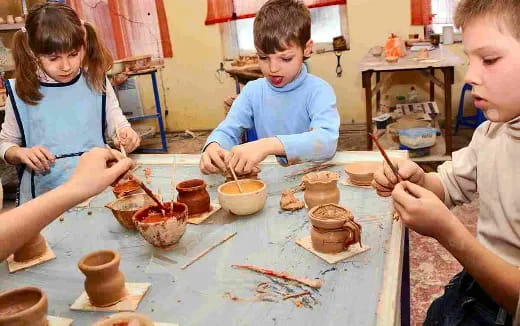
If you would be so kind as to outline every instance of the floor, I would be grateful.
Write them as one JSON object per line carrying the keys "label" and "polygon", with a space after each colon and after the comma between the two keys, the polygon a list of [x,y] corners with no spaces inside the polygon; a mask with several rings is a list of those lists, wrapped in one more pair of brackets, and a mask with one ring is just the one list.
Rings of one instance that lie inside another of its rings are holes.
{"label": "floor", "polygon": [[[434,240],[411,232],[410,237],[411,305],[411,319],[412,325],[421,325],[424,319],[426,311],[433,299],[442,294],[444,286],[452,276],[461,270],[460,264],[441,246]],[[209,133],[208,131],[193,132],[189,131],[184,133],[169,133],[167,137],[169,146],[169,153],[199,153]],[[346,125],[341,128],[337,151],[360,150],[365,150],[366,138],[363,125]],[[16,184],[16,175],[14,169],[0,165],[0,174],[4,188],[4,197],[8,200],[4,202],[4,206],[12,207]],[[471,231],[475,232],[478,213],[478,201],[456,208],[452,211]],[[471,138],[473,130],[469,129],[461,129],[454,139],[454,148],[458,149],[467,145]],[[160,140],[157,136],[151,139],[143,140],[144,147],[160,147]],[[435,170],[436,166],[431,165],[422,166],[428,170]]]}

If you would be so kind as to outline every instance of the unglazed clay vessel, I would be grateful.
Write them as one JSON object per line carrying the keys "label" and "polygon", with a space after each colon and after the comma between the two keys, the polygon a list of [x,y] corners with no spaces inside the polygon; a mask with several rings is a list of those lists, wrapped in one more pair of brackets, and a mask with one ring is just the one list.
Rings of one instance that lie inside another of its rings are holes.
{"label": "unglazed clay vessel", "polygon": [[308,208],[311,209],[318,205],[330,203],[339,204],[340,194],[337,184],[339,178],[339,174],[335,172],[323,171],[319,172],[313,172],[306,174],[303,178],[303,182],[305,187],[304,198]]}
{"label": "unglazed clay vessel", "polygon": [[235,181],[228,182],[219,186],[217,190],[219,202],[223,209],[224,209],[235,215],[248,215],[253,214],[259,211],[264,207],[267,197],[267,185],[261,180],[245,179],[239,181],[243,191],[241,194]]}
{"label": "unglazed clay vessel", "polygon": [[48,302],[47,297],[41,289],[34,287],[24,287],[0,293],[0,325],[5,326],[22,326],[26,325],[35,326],[46,326],[48,323],[47,318]]}
{"label": "unglazed clay vessel", "polygon": [[110,208],[114,216],[121,225],[125,228],[135,230],[136,228],[134,224],[133,217],[138,210],[142,208],[146,207],[155,203],[146,193],[135,194],[126,196],[119,198],[112,202],[105,205],[105,207]]}
{"label": "unglazed clay vessel", "polygon": [[317,251],[324,253],[338,253],[347,250],[350,245],[361,241],[361,226],[355,222],[351,211],[344,207],[334,204],[323,204],[315,207],[309,211],[309,216],[311,223],[311,239],[313,248]]}
{"label": "unglazed clay vessel", "polygon": [[349,175],[349,179],[351,183],[355,185],[366,186],[370,186],[373,179],[373,175],[378,169],[382,167],[382,162],[356,162],[347,164],[344,168],[345,172]]}
{"label": "unglazed clay vessel", "polygon": [[210,198],[209,194],[206,189],[206,184],[203,180],[199,179],[192,179],[181,182],[177,184],[176,189],[178,192],[177,201],[186,204],[188,208],[188,214],[190,216],[204,213],[210,211]]}
{"label": "unglazed clay vessel", "polygon": [[121,312],[123,313],[118,313],[108,316],[104,317],[100,320],[91,325],[94,326],[125,326],[131,321],[137,321],[139,326],[153,326],[154,322],[147,316],[139,313],[131,312]]}
{"label": "unglazed clay vessel", "polygon": [[25,244],[19,249],[14,253],[14,261],[19,262],[23,262],[32,260],[42,256],[46,252],[47,248],[46,242],[44,238],[40,233],[38,235]]}
{"label": "unglazed clay vessel", "polygon": [[133,180],[126,180],[126,181],[118,183],[112,190],[117,199],[118,198],[119,198],[130,195],[144,192],[137,181]]}
{"label": "unglazed clay vessel", "polygon": [[104,307],[113,305],[122,300],[127,294],[125,287],[125,282],[124,275],[119,271],[120,255],[118,252],[111,250],[100,250],[91,253],[85,256],[79,261],[78,266],[86,277],[84,284],[92,306]]}
{"label": "unglazed clay vessel", "polygon": [[186,204],[177,202],[163,202],[167,209],[167,211],[163,213],[159,207],[155,206],[149,206],[137,211],[133,218],[135,224],[137,229],[144,239],[155,247],[163,249],[169,249],[176,245],[183,235],[185,233],[188,215],[188,208]]}

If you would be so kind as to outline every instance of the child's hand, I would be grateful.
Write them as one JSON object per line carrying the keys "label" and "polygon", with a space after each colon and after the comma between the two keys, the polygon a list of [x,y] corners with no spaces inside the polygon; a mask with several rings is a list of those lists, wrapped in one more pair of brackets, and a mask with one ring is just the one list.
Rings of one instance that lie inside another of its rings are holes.
{"label": "child's hand", "polygon": [[55,162],[55,158],[45,147],[41,146],[36,146],[29,148],[21,147],[17,147],[15,155],[21,163],[25,164],[27,167],[36,173],[43,174],[51,170],[51,164]]}
{"label": "child's hand", "polygon": [[227,164],[230,154],[230,152],[220,147],[219,143],[213,142],[208,145],[205,150],[201,157],[200,164],[200,169],[202,173],[206,174],[210,174],[225,173],[227,169]]}
{"label": "child's hand", "polygon": [[392,162],[397,169],[401,180],[398,181],[389,165],[384,162],[383,166],[374,173],[374,178],[371,185],[377,190],[378,195],[385,197],[389,197],[396,184],[401,181],[406,180],[422,186],[424,181],[424,176],[425,174],[422,168],[414,162],[409,160],[400,160],[402,161],[393,160]]}
{"label": "child's hand", "polygon": [[447,234],[450,226],[450,220],[456,219],[453,215],[440,199],[432,192],[420,186],[408,181],[404,181],[397,184],[392,192],[392,197],[394,200],[394,207],[399,214],[403,223],[408,227],[423,235],[439,239],[439,237]]}
{"label": "child's hand", "polygon": [[123,146],[126,152],[129,153],[133,152],[140,144],[140,136],[130,127],[123,127],[117,131],[117,134],[120,142]]}
{"label": "child's hand", "polygon": [[235,146],[231,150],[231,157],[229,161],[229,166],[239,175],[248,174],[256,170],[261,161],[263,161],[268,154],[265,150],[260,141],[254,141]]}

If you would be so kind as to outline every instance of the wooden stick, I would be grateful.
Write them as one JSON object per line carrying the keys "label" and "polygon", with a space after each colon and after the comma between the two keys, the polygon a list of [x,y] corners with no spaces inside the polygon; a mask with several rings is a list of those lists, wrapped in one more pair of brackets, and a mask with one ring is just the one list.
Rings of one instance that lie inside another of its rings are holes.
{"label": "wooden stick", "polygon": [[235,182],[237,185],[239,189],[240,193],[243,193],[243,190],[237,177],[234,170],[230,165],[229,168],[235,181]]}
{"label": "wooden stick", "polygon": [[292,294],[285,295],[283,298],[283,300],[286,300],[290,298],[294,298],[306,295],[308,295],[311,293],[308,291],[304,291],[304,292]]}
{"label": "wooden stick", "polygon": [[206,249],[200,253],[193,259],[188,263],[182,266],[181,269],[183,270],[185,269],[198,260],[205,255],[210,251],[218,246],[222,244],[228,240],[233,237],[237,234],[237,232],[233,232],[235,233],[230,234],[223,239],[217,243]]}
{"label": "wooden stick", "polygon": [[397,168],[395,167],[387,155],[385,150],[384,149],[380,144],[377,138],[371,133],[369,133],[369,135],[374,142],[384,158],[387,163],[390,167],[397,179],[398,180],[400,179]]}
{"label": "wooden stick", "polygon": [[267,275],[276,277],[288,280],[295,281],[313,288],[321,288],[323,281],[321,280],[314,280],[306,278],[292,276],[283,272],[278,272],[268,269],[264,269],[264,268],[251,265],[232,265],[233,268],[237,268],[246,269]]}

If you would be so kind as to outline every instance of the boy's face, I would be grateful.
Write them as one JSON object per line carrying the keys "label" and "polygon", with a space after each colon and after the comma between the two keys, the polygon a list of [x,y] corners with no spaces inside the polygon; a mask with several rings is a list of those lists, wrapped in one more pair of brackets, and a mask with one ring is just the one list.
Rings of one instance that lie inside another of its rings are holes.
{"label": "boy's face", "polygon": [[259,49],[257,49],[259,60],[259,65],[263,74],[272,85],[276,87],[282,87],[294,80],[299,73],[305,56],[309,56],[312,52],[313,41],[309,39],[304,49],[294,44],[290,44],[284,51],[277,52],[273,54],[265,54]]}
{"label": "boy's face", "polygon": [[487,16],[475,18],[465,27],[463,37],[465,51],[469,58],[469,67],[465,78],[466,82],[473,86],[472,94],[475,100],[475,106],[482,109],[489,120],[495,122],[506,122],[520,115],[520,92],[517,88],[520,84],[520,42],[510,33],[507,25]]}

